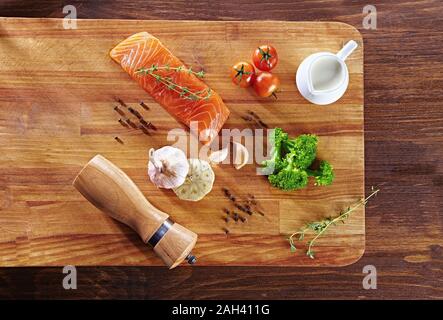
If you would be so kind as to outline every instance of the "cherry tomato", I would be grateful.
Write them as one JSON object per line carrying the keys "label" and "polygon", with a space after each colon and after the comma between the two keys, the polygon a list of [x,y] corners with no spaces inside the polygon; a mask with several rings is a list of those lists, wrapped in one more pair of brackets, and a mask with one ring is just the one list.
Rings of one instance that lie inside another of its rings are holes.
{"label": "cherry tomato", "polygon": [[278,57],[276,49],[273,46],[269,45],[262,45],[256,49],[253,55],[253,62],[256,67],[260,70],[265,71],[269,71],[271,70],[277,65],[278,61]]}
{"label": "cherry tomato", "polygon": [[254,79],[255,75],[255,70],[251,63],[243,62],[238,62],[238,63],[234,65],[231,69],[231,75],[230,75],[233,82],[235,84],[243,88],[249,87],[252,83]]}
{"label": "cherry tomato", "polygon": [[261,72],[256,75],[255,80],[253,84],[253,87],[257,95],[261,97],[267,97],[274,96],[276,99],[276,92],[279,91],[280,87],[280,81],[278,77],[268,72]]}

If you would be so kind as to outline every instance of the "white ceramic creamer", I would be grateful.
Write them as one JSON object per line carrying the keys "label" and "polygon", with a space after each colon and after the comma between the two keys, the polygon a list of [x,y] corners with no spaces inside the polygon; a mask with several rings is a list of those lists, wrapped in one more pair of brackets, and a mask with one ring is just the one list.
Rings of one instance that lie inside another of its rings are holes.
{"label": "white ceramic creamer", "polygon": [[351,40],[336,54],[328,52],[321,52],[313,54],[304,59],[297,70],[296,79],[297,87],[303,97],[314,104],[321,105],[331,104],[341,98],[347,89],[349,81],[349,73],[345,61],[348,56],[356,49],[358,45],[355,41]]}

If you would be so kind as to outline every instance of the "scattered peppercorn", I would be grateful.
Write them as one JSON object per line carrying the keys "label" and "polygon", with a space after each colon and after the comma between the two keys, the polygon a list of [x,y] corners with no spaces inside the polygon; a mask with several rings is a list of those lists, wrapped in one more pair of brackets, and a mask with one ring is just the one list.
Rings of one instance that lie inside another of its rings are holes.
{"label": "scattered peppercorn", "polygon": [[125,102],[122,102],[124,101],[117,97],[113,98],[122,106],[127,108],[127,106]]}
{"label": "scattered peppercorn", "polygon": [[257,121],[259,125],[263,128],[267,129],[270,127],[268,125],[261,120],[259,120]]}
{"label": "scattered peppercorn", "polygon": [[121,125],[127,128],[129,126],[120,118],[118,121]]}
{"label": "scattered peppercorn", "polygon": [[128,117],[126,120],[125,118],[126,123],[132,127],[132,128],[137,129],[137,125],[132,122]]}
{"label": "scattered peppercorn", "polygon": [[128,110],[135,116],[139,119],[143,119],[142,115],[136,110],[131,107],[129,107]]}
{"label": "scattered peppercorn", "polygon": [[141,126],[139,127],[142,132],[147,135],[151,135],[147,129],[143,126]]}
{"label": "scattered peppercorn", "polygon": [[142,101],[141,100],[139,104],[144,108],[144,109],[149,110],[151,109]]}
{"label": "scattered peppercorn", "polygon": [[115,106],[114,109],[116,112],[123,116],[124,114],[124,112],[117,106]]}
{"label": "scattered peppercorn", "polygon": [[253,118],[250,116],[246,116],[248,115],[244,116],[241,116],[242,119],[248,122],[253,121]]}

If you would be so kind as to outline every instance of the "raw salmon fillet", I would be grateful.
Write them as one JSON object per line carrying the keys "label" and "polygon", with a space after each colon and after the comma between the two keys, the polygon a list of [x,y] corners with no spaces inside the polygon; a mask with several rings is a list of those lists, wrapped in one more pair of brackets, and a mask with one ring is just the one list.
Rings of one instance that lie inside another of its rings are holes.
{"label": "raw salmon fillet", "polygon": [[[129,37],[112,49],[110,53],[111,58],[121,65],[122,68],[146,91],[175,118],[179,121],[190,127],[192,120],[196,122],[200,141],[207,143],[211,141],[218,133],[229,116],[230,112],[223,102],[220,96],[215,92],[211,90],[211,94],[208,99],[193,100],[185,99],[179,95],[180,93],[167,88],[165,84],[159,82],[150,75],[138,74],[135,72],[142,68],[148,68],[154,65],[159,66],[179,67],[184,66],[183,62],[171,53],[158,39],[146,32],[140,32]],[[183,71],[165,70],[162,69],[154,72],[164,77],[170,77],[174,83],[187,88],[193,92],[203,92],[209,88],[203,81],[194,74]]]}

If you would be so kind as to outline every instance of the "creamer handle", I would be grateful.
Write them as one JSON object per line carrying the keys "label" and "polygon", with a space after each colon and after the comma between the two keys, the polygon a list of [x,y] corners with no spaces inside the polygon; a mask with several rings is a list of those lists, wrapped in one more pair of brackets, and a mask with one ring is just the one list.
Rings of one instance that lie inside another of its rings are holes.
{"label": "creamer handle", "polygon": [[347,58],[358,46],[357,42],[353,40],[350,40],[345,44],[341,50],[337,53],[337,57],[343,61],[345,61]]}

